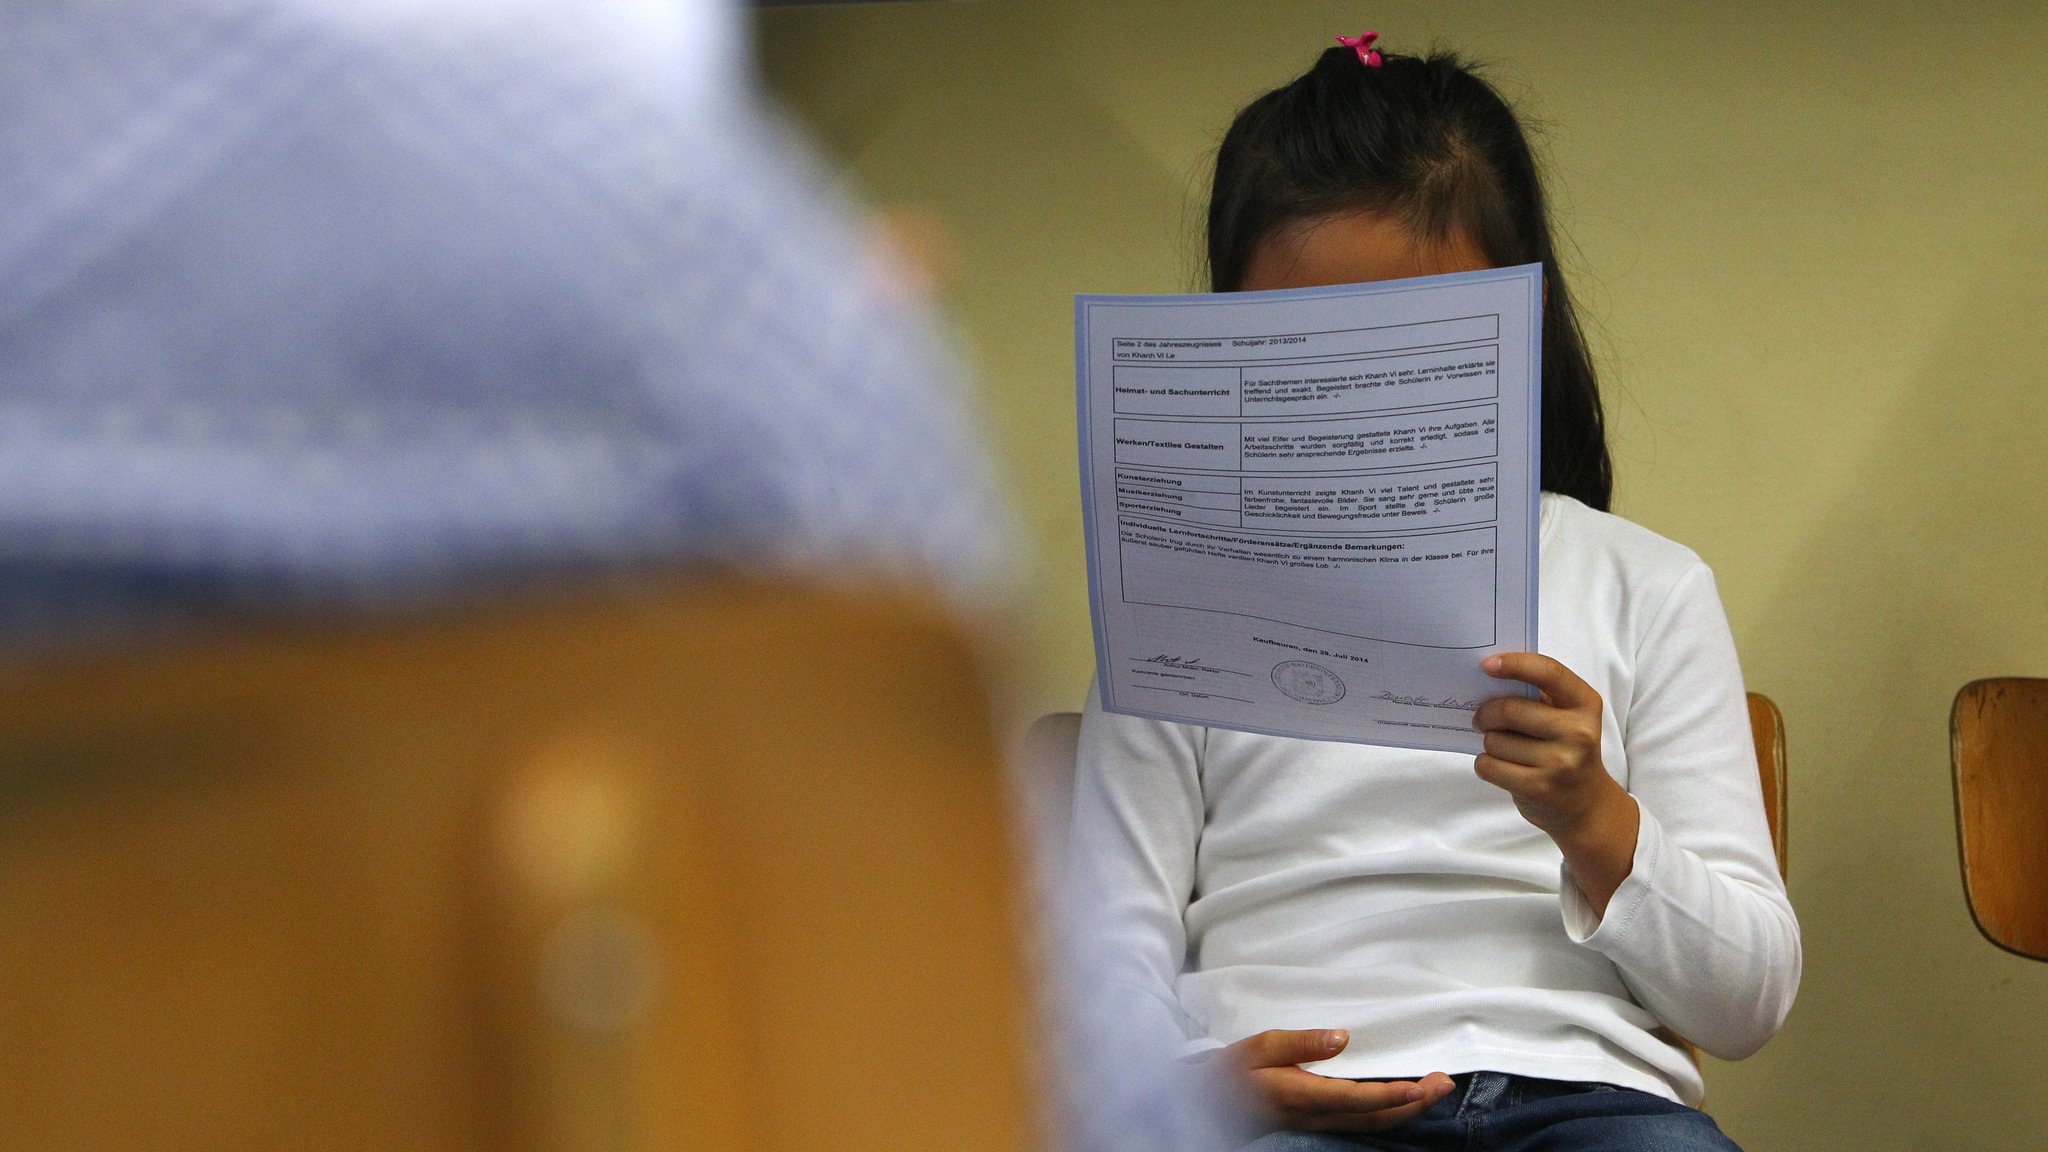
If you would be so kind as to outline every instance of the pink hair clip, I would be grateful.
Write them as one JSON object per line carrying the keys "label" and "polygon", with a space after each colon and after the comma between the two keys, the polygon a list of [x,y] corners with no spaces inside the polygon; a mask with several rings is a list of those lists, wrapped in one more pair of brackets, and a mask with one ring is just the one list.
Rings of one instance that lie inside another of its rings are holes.
{"label": "pink hair clip", "polygon": [[1365,66],[1377,68],[1384,62],[1381,53],[1372,46],[1378,36],[1378,32],[1368,31],[1356,38],[1339,35],[1335,38],[1342,45],[1354,49],[1360,62]]}

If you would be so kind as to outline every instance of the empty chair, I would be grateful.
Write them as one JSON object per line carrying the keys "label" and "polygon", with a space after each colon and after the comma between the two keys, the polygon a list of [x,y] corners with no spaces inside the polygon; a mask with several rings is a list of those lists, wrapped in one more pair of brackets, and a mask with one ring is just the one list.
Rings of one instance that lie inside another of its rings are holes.
{"label": "empty chair", "polygon": [[1966,899],[1974,920],[1985,937],[2002,948],[2038,960],[2048,960],[2048,679],[2006,677],[1978,680],[1964,686],[1955,699],[1951,716],[1951,747],[1958,839]]}

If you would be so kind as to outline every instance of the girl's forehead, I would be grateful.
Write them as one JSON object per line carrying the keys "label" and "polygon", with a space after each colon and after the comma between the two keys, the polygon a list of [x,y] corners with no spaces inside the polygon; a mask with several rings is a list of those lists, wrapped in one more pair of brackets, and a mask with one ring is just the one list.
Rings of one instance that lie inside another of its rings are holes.
{"label": "girl's forehead", "polygon": [[1254,247],[1240,286],[1245,291],[1372,282],[1417,276],[1479,270],[1491,267],[1479,244],[1463,229],[1437,241],[1420,237],[1405,221],[1383,213],[1354,209],[1289,223],[1266,233]]}

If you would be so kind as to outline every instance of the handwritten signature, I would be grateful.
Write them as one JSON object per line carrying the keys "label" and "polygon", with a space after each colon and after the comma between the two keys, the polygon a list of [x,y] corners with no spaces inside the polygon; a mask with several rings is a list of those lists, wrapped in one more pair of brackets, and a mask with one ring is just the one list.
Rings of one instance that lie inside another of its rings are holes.
{"label": "handwritten signature", "polygon": [[1240,675],[1248,675],[1234,670],[1215,667],[1204,664],[1200,657],[1162,654],[1145,658],[1134,658],[1134,663],[1156,665],[1164,667],[1183,670]]}
{"label": "handwritten signature", "polygon": [[1449,697],[1439,700],[1433,700],[1425,696],[1407,696],[1397,695],[1390,691],[1384,691],[1371,698],[1383,701],[1405,705],[1461,711],[1474,711],[1480,706],[1481,700],[1465,700]]}

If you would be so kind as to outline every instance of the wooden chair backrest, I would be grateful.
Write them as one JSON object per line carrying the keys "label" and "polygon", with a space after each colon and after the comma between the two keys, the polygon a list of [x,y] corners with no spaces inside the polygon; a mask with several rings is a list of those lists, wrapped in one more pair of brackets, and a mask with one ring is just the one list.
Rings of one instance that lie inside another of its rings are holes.
{"label": "wooden chair backrest", "polygon": [[1964,685],[1955,699],[1951,716],[1951,747],[1958,841],[1967,904],[1981,933],[1998,946],[2033,959],[2048,960],[2048,679],[1995,677]]}
{"label": "wooden chair backrest", "polygon": [[1031,1139],[1014,877],[1001,778],[977,658],[946,623],[907,605],[788,589],[686,584],[652,600],[501,608],[444,618],[249,638],[193,651],[13,671],[0,685],[0,1120],[6,1146],[37,1149],[558,1150],[1022,1149]]}
{"label": "wooden chair backrest", "polygon": [[[1030,775],[1038,782],[1056,827],[1064,827],[1059,818],[1071,808],[1074,765],[1079,733],[1080,713],[1056,712],[1040,716],[1027,730],[1021,753]],[[1766,815],[1781,876],[1787,875],[1788,813],[1785,762],[1785,730],[1781,711],[1767,695],[1747,693],[1747,705],[1763,792]]]}
{"label": "wooden chair backrest", "polygon": [[1781,711],[1770,697],[1750,691],[1747,695],[1747,707],[1757,759],[1767,821],[1781,877],[1788,877],[1788,810],[1785,729]]}

